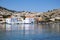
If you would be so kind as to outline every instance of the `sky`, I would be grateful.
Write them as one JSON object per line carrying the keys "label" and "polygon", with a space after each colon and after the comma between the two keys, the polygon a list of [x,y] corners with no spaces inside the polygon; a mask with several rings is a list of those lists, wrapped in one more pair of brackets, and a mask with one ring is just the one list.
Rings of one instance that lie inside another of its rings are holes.
{"label": "sky", "polygon": [[11,10],[21,11],[25,11],[38,12],[44,12],[49,10],[56,9],[60,8],[60,0],[0,0],[0,6],[4,7]]}

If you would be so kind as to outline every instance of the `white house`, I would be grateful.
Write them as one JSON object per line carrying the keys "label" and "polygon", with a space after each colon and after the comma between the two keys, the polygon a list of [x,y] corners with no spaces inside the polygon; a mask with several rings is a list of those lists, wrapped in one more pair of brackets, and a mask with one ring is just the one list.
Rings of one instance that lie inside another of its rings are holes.
{"label": "white house", "polygon": [[6,23],[14,23],[12,24],[17,23],[34,23],[34,18],[25,18],[25,20],[20,21],[16,18],[7,18],[6,21]]}
{"label": "white house", "polygon": [[24,23],[34,23],[34,18],[25,18]]}
{"label": "white house", "polygon": [[6,23],[17,23],[18,21],[18,19],[16,18],[7,18],[6,21]]}
{"label": "white house", "polygon": [[55,21],[55,18],[52,18],[49,20],[54,21]]}

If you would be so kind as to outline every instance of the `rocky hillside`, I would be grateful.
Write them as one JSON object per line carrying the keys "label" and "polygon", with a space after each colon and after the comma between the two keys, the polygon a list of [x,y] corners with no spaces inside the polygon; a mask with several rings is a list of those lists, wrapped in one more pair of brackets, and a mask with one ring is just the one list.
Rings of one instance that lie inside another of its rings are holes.
{"label": "rocky hillside", "polygon": [[40,15],[40,13],[36,12],[32,12],[24,11],[20,11],[10,10],[6,8],[0,6],[0,15],[11,15],[16,14],[20,14],[20,16],[23,15],[23,16],[27,14],[36,14]]}
{"label": "rocky hillside", "polygon": [[43,17],[43,19],[48,20],[52,18],[59,17],[60,17],[60,9],[55,9],[51,10],[48,10],[48,12],[42,12],[44,13],[39,16]]}
{"label": "rocky hillside", "polygon": [[48,10],[48,12],[44,12],[40,13],[41,12],[37,13],[39,12],[30,12],[26,11],[28,12],[22,11],[18,11],[10,10],[6,8],[0,6],[0,15],[11,15],[16,14],[20,14],[21,17],[21,15],[32,14],[36,14],[39,18],[40,16],[43,17],[45,19],[55,18],[56,17],[60,17],[60,9],[58,9]]}
{"label": "rocky hillside", "polygon": [[0,15],[11,15],[13,12],[12,11],[7,9],[3,7],[0,7]]}
{"label": "rocky hillside", "polygon": [[48,17],[49,18],[60,17],[60,9],[56,9],[49,11],[43,14],[44,15]]}

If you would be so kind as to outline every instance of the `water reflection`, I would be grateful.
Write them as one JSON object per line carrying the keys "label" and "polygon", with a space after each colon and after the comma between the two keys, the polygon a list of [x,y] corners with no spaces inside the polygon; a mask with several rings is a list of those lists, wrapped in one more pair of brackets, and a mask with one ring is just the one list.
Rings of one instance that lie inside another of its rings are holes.
{"label": "water reflection", "polygon": [[0,31],[5,31],[5,24],[0,24]]}
{"label": "water reflection", "polygon": [[5,31],[25,31],[30,32],[31,31],[39,33],[46,32],[46,31],[49,32],[60,32],[60,23],[55,23],[53,24],[18,24],[20,25],[16,24],[11,25],[9,24],[0,24],[0,31],[4,30]]}
{"label": "water reflection", "polygon": [[10,24],[12,25],[8,24],[0,24],[0,38],[1,36],[0,40],[5,40],[3,39],[10,40],[8,39],[13,40],[36,40],[34,39],[38,40],[43,39],[41,40],[49,38],[47,39],[49,39],[53,38],[54,40],[57,36],[57,38],[60,38],[60,23],[49,23],[47,24]]}
{"label": "water reflection", "polygon": [[34,29],[34,23],[33,25],[31,24],[18,24],[20,25],[14,24],[12,25],[6,24],[6,31],[17,31],[17,32],[21,31],[21,34],[26,34],[30,33],[31,30],[31,34]]}

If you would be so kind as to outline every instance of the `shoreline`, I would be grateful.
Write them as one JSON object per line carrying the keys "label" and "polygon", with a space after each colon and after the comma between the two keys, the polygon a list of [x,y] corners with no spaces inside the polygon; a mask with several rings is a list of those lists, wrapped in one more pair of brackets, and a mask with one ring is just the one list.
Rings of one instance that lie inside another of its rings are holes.
{"label": "shoreline", "polygon": [[[32,23],[13,23],[16,24],[45,24],[56,23],[60,23],[59,21],[55,21],[53,22],[44,22]],[[12,23],[0,22],[0,24],[12,24]]]}

